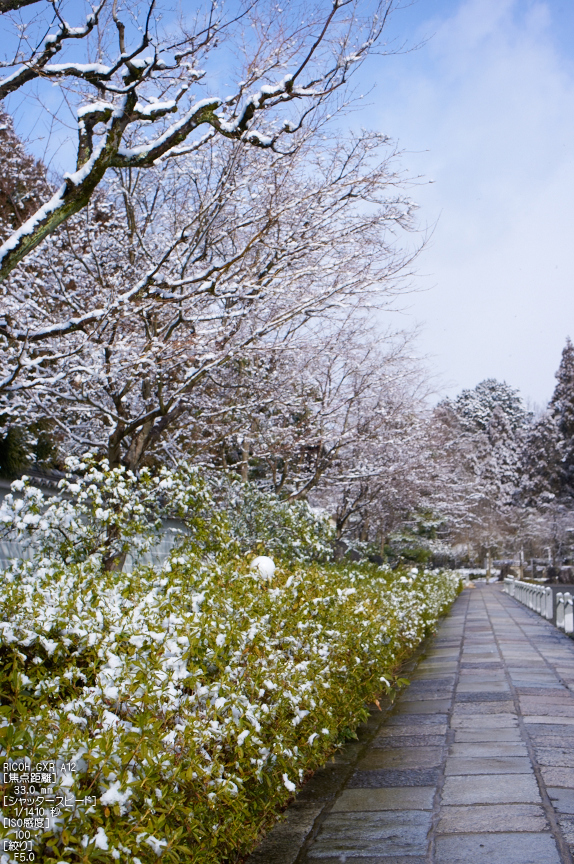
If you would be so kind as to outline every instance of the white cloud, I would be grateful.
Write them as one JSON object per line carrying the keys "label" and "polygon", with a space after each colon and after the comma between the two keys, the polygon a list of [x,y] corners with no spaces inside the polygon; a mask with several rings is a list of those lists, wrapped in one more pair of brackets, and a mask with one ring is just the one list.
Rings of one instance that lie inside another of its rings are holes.
{"label": "white cloud", "polygon": [[490,376],[505,379],[535,401],[543,402],[552,394],[554,374],[567,333],[574,335],[574,158],[574,65],[559,47],[557,9],[549,3],[508,0],[471,0],[458,4],[454,15],[422,24],[421,33],[436,33],[420,52],[381,62],[381,84],[374,95],[381,125],[409,151],[403,159],[412,172],[434,179],[436,184],[418,189],[424,219],[438,222],[432,241],[419,261],[420,285],[431,290],[412,299],[412,313],[425,323],[420,346],[435,356],[435,365],[457,390]]}

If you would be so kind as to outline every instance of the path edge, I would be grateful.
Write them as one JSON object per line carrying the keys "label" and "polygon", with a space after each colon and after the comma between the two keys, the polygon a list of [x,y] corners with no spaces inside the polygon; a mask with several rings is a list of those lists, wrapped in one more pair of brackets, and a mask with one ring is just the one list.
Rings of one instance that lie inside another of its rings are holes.
{"label": "path edge", "polygon": [[[357,739],[348,742],[307,780],[273,826],[269,830],[250,854],[242,860],[243,864],[298,864],[320,829],[322,823],[353,773],[358,763],[397,704],[397,697],[393,701],[382,695],[379,699],[381,709],[373,704],[366,705],[369,717],[355,728]],[[442,624],[448,617],[454,605],[461,596],[462,591],[449,607],[448,611],[437,619],[434,632],[423,639],[399,668],[398,676],[411,675],[427,654]]]}

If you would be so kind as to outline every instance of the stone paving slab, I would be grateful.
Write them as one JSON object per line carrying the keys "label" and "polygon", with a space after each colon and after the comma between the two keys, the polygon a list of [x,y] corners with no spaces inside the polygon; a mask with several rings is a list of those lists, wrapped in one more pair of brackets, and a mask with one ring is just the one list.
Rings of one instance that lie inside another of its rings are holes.
{"label": "stone paving slab", "polygon": [[479,676],[461,676],[457,689],[457,695],[471,693],[478,693],[482,695],[486,693],[505,693],[508,699],[509,689],[507,683],[504,679],[495,680],[493,676],[482,680],[476,680]]}
{"label": "stone paving slab", "polygon": [[359,738],[313,777],[286,812],[286,819],[268,835],[246,864],[476,864],[574,864],[574,641],[493,585],[463,592],[418,663],[407,676],[412,682],[386,716],[373,710]]}
{"label": "stone paving slab", "polygon": [[441,764],[443,752],[441,747],[422,746],[424,747],[410,747],[385,750],[379,748],[371,749],[358,763],[358,769],[403,768],[417,768],[434,767]]}
{"label": "stone paving slab", "polygon": [[529,832],[550,831],[549,823],[541,806],[532,804],[502,804],[500,805],[481,805],[472,807],[454,806],[445,806],[441,808],[437,831],[441,834],[510,832],[522,831]]}
{"label": "stone paving slab", "polygon": [[471,703],[463,702],[459,702],[453,707],[453,716],[476,715],[505,714],[511,711],[514,706],[511,701],[504,700],[495,702],[489,701],[474,701]]}
{"label": "stone paving slab", "polygon": [[362,789],[345,789],[336,800],[331,812],[342,812],[353,811],[362,812],[418,809],[422,810],[432,810],[435,791],[435,786],[430,787]]}
{"label": "stone paving slab", "polygon": [[371,770],[356,770],[348,783],[346,788],[357,788],[361,787],[370,788],[395,787],[434,786],[438,783],[440,774],[438,766],[433,768]]}
{"label": "stone paving slab", "polygon": [[556,747],[536,747],[535,749],[537,762],[541,765],[545,766],[574,768],[574,749],[571,748],[567,749]]}
{"label": "stone paving slab", "polygon": [[490,776],[501,774],[532,774],[532,766],[529,758],[520,756],[474,756],[470,758],[451,756],[447,761],[445,772],[447,776],[452,775],[486,775]]}
{"label": "stone paving slab", "polygon": [[574,788],[567,789],[547,787],[548,794],[555,810],[559,813],[570,814],[574,814]]}
{"label": "stone paving slab", "polygon": [[406,712],[401,710],[402,706],[400,702],[393,714],[389,718],[387,722],[389,727],[396,726],[401,728],[415,725],[431,727],[439,725],[446,726],[448,718],[446,713],[439,714],[417,713]]}
{"label": "stone paving slab", "polygon": [[414,855],[425,856],[428,844],[427,838],[431,825],[432,816],[430,812],[414,810],[410,811],[395,810],[383,812],[354,812],[331,814],[326,817],[316,841],[309,850],[308,856],[309,860],[322,859],[328,857],[340,858],[344,855],[348,859],[381,856]]}
{"label": "stone paving slab", "polygon": [[501,741],[497,739],[492,740],[468,743],[453,743],[449,749],[449,755],[455,757],[473,758],[519,756],[528,756],[526,745],[522,742],[518,740],[512,741]]}
{"label": "stone paving slab", "polygon": [[553,838],[548,834],[510,832],[498,834],[477,833],[439,836],[436,841],[435,864],[500,864],[552,864],[562,864]]}
{"label": "stone paving slab", "polygon": [[467,743],[500,742],[514,742],[523,743],[520,735],[520,731],[517,726],[512,727],[507,727],[487,728],[457,729],[453,730],[454,742]]}
{"label": "stone paving slab", "polygon": [[568,768],[546,767],[541,767],[541,774],[546,785],[552,787],[556,787],[571,788],[574,780],[572,769]]}
{"label": "stone paving slab", "polygon": [[410,747],[433,746],[443,746],[446,736],[446,728],[444,734],[431,734],[409,735],[403,736],[399,735],[382,737],[384,736],[379,736],[374,739],[371,746],[374,748],[381,748],[390,749]]}
{"label": "stone paving slab", "polygon": [[495,774],[491,775],[455,776],[448,776],[445,781],[442,793],[442,802],[447,805],[467,805],[490,804],[523,803],[539,803],[541,799],[539,789],[533,774]]}
{"label": "stone paving slab", "polygon": [[433,716],[449,710],[451,703],[451,698],[447,699],[437,699],[415,700],[404,701],[398,706],[397,713],[400,716],[406,714],[412,715],[415,714],[432,714]]}
{"label": "stone paving slab", "polygon": [[406,722],[404,724],[391,724],[389,719],[389,724],[379,730],[376,741],[389,737],[400,737],[412,735],[424,735],[428,734],[437,735],[446,735],[447,731],[447,727],[446,723],[442,723],[429,725]]}

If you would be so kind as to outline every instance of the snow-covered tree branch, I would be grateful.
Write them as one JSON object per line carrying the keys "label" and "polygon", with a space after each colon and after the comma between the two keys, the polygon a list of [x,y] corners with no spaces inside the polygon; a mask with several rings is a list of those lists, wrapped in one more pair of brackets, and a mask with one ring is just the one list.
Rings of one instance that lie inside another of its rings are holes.
{"label": "snow-covered tree branch", "polygon": [[[152,167],[159,161],[208,146],[214,137],[240,141],[258,149],[277,149],[282,138],[297,134],[347,80],[352,69],[363,60],[379,38],[393,0],[380,0],[366,21],[359,16],[357,0],[335,0],[319,4],[314,13],[296,2],[282,13],[255,0],[229,18],[215,0],[199,9],[192,22],[186,19],[176,26],[154,0],[122,8],[118,0],[102,0],[75,26],[65,19],[66,10],[77,17],[77,4],[46,3],[23,31],[20,24],[15,54],[2,64],[8,73],[0,80],[0,101],[37,83],[41,88],[54,83],[65,90],[68,105],[76,112],[77,157],[75,167],[64,174],[61,185],[0,246],[0,279],[4,279],[35,248],[69,218],[85,208],[105,176],[110,170]],[[215,65],[228,68],[230,80],[222,96],[213,93],[222,89],[219,76],[208,71]],[[232,62],[234,52],[242,49],[245,55],[240,69]],[[5,11],[25,4],[7,5]]]}
{"label": "snow-covered tree branch", "polygon": [[106,452],[112,466],[122,460],[134,467],[198,407],[197,390],[218,368],[262,350],[282,352],[307,321],[328,319],[354,308],[388,304],[400,286],[399,278],[411,259],[396,246],[396,232],[411,228],[413,205],[403,190],[386,137],[363,132],[359,137],[322,136],[321,145],[304,135],[294,138],[296,149],[287,155],[267,150],[265,160],[246,142],[214,138],[201,150],[146,170],[118,169],[86,209],[55,234],[4,283],[3,349],[5,408],[11,415],[50,416],[71,449],[93,447]]}

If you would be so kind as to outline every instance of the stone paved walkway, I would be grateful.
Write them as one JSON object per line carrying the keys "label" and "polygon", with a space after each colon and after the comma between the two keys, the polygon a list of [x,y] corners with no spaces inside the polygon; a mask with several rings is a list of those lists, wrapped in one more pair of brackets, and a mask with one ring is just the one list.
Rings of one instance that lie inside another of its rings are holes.
{"label": "stone paved walkway", "polygon": [[253,864],[342,864],[573,864],[574,838],[574,641],[506,595],[495,585],[465,591],[457,600],[394,710],[377,728],[369,743],[333,763],[332,771],[345,779],[338,785],[320,780],[300,795],[288,814],[287,823],[277,828],[249,861]]}

